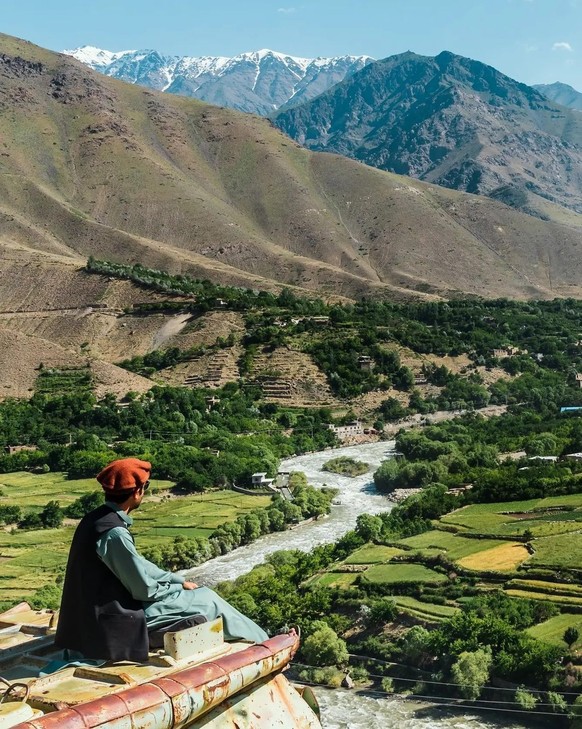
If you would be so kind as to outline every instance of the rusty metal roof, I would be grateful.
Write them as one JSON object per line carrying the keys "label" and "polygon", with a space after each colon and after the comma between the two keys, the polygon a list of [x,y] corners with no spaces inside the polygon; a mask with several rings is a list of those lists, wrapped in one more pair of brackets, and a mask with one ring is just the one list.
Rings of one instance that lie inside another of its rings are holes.
{"label": "rusty metal roof", "polygon": [[[96,667],[72,666],[40,678],[29,671],[31,666],[38,668],[44,659],[24,653],[27,647],[35,647],[37,639],[50,640],[51,613],[47,611],[31,611],[28,606],[0,615],[0,660],[9,655],[5,666],[17,679],[28,685],[29,715],[22,713],[22,702],[13,703],[14,719],[19,724],[0,722],[0,726],[21,729],[171,729],[203,727],[207,729],[276,729],[321,729],[318,718],[281,672],[289,663],[300,645],[296,634],[278,635],[258,645],[223,642],[220,626],[205,624],[210,643],[201,634],[197,653],[182,657],[176,645],[178,660],[164,652],[150,655],[150,660],[143,664],[124,662]],[[5,639],[13,635],[17,626],[37,634],[23,633],[31,639],[16,645],[17,655],[13,646],[3,642],[2,628],[6,629]],[[35,716],[40,711],[46,712],[44,716]]]}

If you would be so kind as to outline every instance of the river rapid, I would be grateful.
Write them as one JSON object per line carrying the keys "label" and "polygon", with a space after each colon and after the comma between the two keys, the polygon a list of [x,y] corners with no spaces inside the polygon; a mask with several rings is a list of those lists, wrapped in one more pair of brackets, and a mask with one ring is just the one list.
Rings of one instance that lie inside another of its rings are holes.
{"label": "river rapid", "polygon": [[[357,518],[362,513],[380,513],[392,509],[394,504],[375,490],[372,474],[384,460],[394,457],[395,449],[394,440],[323,451],[287,459],[281,463],[280,471],[304,471],[310,484],[319,487],[327,485],[338,489],[338,504],[334,505],[329,516],[314,522],[304,523],[291,530],[270,534],[251,544],[209,561],[187,572],[188,577],[200,584],[211,586],[221,581],[232,580],[262,563],[267,555],[282,549],[297,549],[308,551],[318,545],[335,541],[355,526]],[[322,710],[322,724],[326,729],[526,729],[534,724],[512,722],[491,712],[491,716],[485,717],[469,713],[452,712],[426,704],[417,704],[403,700],[340,690],[328,690],[317,687],[315,691]],[[322,466],[329,460],[339,456],[347,456],[369,464],[369,472],[353,479],[322,471]]]}

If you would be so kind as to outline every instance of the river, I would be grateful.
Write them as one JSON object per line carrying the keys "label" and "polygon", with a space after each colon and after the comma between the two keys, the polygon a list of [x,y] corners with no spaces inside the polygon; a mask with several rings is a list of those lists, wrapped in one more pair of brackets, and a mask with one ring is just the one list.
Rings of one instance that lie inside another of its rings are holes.
{"label": "river", "polygon": [[[325,484],[338,489],[341,504],[333,505],[329,516],[320,520],[300,525],[288,531],[272,533],[251,544],[209,561],[188,572],[188,576],[198,583],[211,586],[221,581],[231,580],[251,570],[254,565],[262,563],[267,555],[282,549],[297,549],[308,551],[318,544],[334,542],[355,526],[358,515],[364,513],[377,513],[391,509],[393,505],[387,498],[377,493],[371,476],[382,461],[392,456],[396,450],[394,441],[380,442],[323,451],[292,458],[281,462],[280,471],[304,471],[311,485],[319,487]],[[370,464],[369,473],[353,478],[322,471],[323,463],[338,456],[348,456]]]}
{"label": "river", "polygon": [[[365,513],[378,513],[392,509],[394,504],[377,492],[371,476],[381,462],[393,456],[395,452],[394,440],[346,447],[309,454],[285,460],[281,464],[281,471],[304,471],[312,485],[320,487],[326,484],[338,489],[339,504],[333,506],[329,516],[315,522],[306,523],[288,531],[270,534],[249,545],[207,562],[188,572],[188,576],[200,584],[213,585],[220,581],[231,580],[251,570],[253,566],[262,563],[267,555],[282,549],[298,549],[307,551],[319,544],[333,542],[355,526],[358,515]],[[335,691],[317,688],[316,693],[322,709],[322,723],[325,729],[523,729],[534,726],[530,723],[515,723],[493,713],[486,718],[472,713],[451,712],[428,704],[416,704],[403,700],[339,690]],[[321,471],[325,462],[339,456],[348,456],[369,464],[371,470],[355,479]]]}

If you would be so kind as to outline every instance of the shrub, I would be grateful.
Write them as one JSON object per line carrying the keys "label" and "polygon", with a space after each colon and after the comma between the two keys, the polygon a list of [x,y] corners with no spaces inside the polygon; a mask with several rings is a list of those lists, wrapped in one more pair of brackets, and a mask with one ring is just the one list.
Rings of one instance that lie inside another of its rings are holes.
{"label": "shrub", "polygon": [[334,631],[321,621],[315,621],[316,630],[303,642],[302,652],[306,661],[312,665],[319,667],[335,665],[343,665],[347,663],[348,657],[348,653],[345,641],[338,637]]}

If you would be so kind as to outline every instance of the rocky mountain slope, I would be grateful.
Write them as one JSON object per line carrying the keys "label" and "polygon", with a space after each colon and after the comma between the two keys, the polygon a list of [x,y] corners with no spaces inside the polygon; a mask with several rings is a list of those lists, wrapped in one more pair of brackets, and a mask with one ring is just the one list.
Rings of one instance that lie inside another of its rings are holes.
{"label": "rocky mountain slope", "polygon": [[[278,289],[283,284],[319,294],[355,297],[366,295],[439,297],[467,293],[488,296],[529,297],[576,296],[582,294],[582,261],[578,252],[582,237],[579,217],[572,214],[560,223],[540,221],[493,200],[452,191],[377,170],[342,157],[308,152],[287,138],[265,119],[211,106],[179,96],[154,92],[94,73],[75,60],[6,36],[0,36],[0,271],[10,258],[10,276],[0,275],[0,312],[34,308],[57,266],[81,266],[89,255],[121,262],[132,262],[252,288]],[[59,307],[95,304],[96,296],[87,277],[61,291]],[[17,270],[28,267],[25,286]]]}
{"label": "rocky mountain slope", "polygon": [[240,54],[234,57],[185,57],[165,56],[153,50],[112,52],[87,46],[65,52],[105,75],[154,89],[197,98],[213,104],[256,114],[266,115],[283,106],[311,99],[360,69],[373,60],[366,56],[347,56],[311,59],[299,58],[265,49],[259,51]]}
{"label": "rocky mountain slope", "polygon": [[552,84],[541,84],[532,86],[547,98],[563,106],[582,111],[582,94],[571,86],[560,82],[556,82]]}
{"label": "rocky mountain slope", "polygon": [[309,149],[336,152],[385,170],[408,175],[451,188],[474,193],[487,194],[508,186],[531,195],[582,211],[582,115],[551,101],[532,88],[519,83],[482,63],[444,52],[434,58],[407,53],[372,63],[317,98],[275,115],[275,122],[284,131]]}

